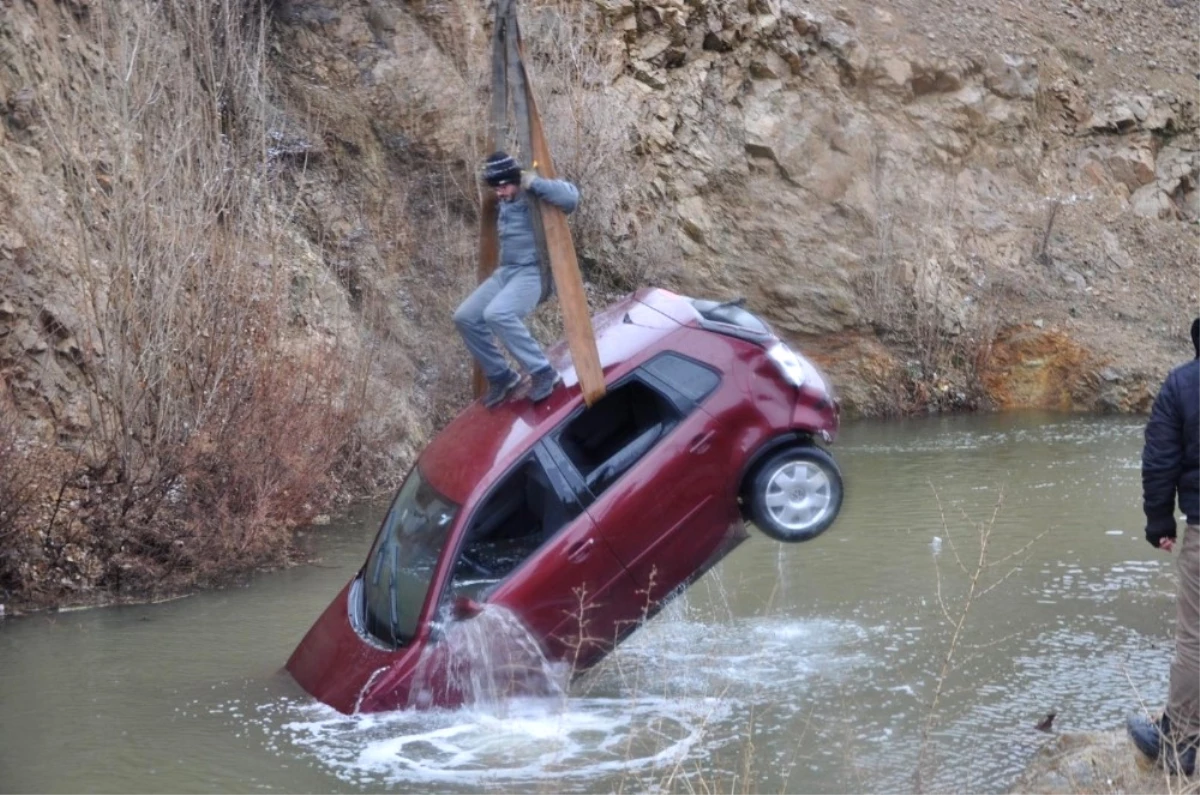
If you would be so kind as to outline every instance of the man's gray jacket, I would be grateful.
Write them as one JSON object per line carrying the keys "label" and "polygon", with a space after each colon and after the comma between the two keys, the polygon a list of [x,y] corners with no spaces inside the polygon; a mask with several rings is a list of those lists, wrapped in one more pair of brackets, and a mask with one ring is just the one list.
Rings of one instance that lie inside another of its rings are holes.
{"label": "man's gray jacket", "polygon": [[569,214],[578,206],[579,190],[569,181],[535,177],[527,191],[520,191],[512,201],[499,201],[498,234],[500,245],[499,267],[538,266],[539,258],[531,214],[536,211],[534,203],[530,201],[527,192]]}

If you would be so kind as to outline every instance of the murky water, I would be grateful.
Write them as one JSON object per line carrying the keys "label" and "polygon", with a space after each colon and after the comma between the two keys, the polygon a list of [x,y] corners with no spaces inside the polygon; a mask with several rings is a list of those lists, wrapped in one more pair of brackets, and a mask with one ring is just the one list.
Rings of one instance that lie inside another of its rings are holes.
{"label": "murky water", "polygon": [[[248,585],[164,604],[21,618],[0,623],[0,791],[63,792],[290,791],[888,791],[913,789],[918,767],[925,789],[999,791],[1008,787],[1046,736],[1031,727],[1046,711],[1057,710],[1056,730],[1113,730],[1140,699],[1155,707],[1164,699],[1172,638],[1174,572],[1170,556],[1153,551],[1141,537],[1139,470],[1142,420],[1023,414],[851,425],[834,449],[846,473],[848,500],[839,524],[815,542],[787,547],[756,535],[562,697],[501,702],[483,709],[344,717],[311,700],[278,670],[311,622],[363,560],[382,508],[365,509],[315,537],[322,565],[262,575]],[[943,665],[979,559],[981,532],[989,528],[987,562],[948,667]]]}

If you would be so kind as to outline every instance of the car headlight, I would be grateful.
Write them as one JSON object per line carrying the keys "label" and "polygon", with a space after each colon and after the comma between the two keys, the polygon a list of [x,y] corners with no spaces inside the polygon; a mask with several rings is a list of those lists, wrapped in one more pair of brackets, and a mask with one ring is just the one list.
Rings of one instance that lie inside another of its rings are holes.
{"label": "car headlight", "polygon": [[776,366],[785,379],[794,386],[799,387],[805,383],[805,370],[797,354],[782,342],[777,342],[767,350],[767,355]]}

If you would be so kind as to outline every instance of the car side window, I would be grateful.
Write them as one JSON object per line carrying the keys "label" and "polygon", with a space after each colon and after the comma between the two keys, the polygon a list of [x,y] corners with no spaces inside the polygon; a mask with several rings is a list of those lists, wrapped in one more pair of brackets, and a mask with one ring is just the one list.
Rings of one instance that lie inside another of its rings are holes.
{"label": "car side window", "polygon": [[554,535],[583,511],[577,500],[566,500],[553,485],[550,474],[535,455],[531,455],[506,475],[476,509],[467,529],[464,544],[454,568],[451,588],[454,593],[474,597],[508,575],[548,539]]}
{"label": "car side window", "polygon": [[567,423],[558,435],[558,442],[564,453],[583,477],[591,494],[598,496],[639,460],[678,423],[682,415],[672,402],[642,381],[634,378],[609,390],[601,400]]}

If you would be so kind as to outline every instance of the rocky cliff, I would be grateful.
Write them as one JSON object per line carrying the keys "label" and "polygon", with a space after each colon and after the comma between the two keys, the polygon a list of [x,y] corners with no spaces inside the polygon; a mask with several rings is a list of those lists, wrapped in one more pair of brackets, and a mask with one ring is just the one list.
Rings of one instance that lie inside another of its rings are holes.
{"label": "rocky cliff", "polygon": [[[833,375],[852,411],[875,413],[981,405],[1122,411],[1143,409],[1167,364],[1187,356],[1185,327],[1198,302],[1197,8],[1191,3],[952,3],[640,2],[611,0],[593,5],[529,4],[526,31],[540,44],[542,80],[563,80],[563,50],[597,65],[572,103],[555,102],[571,91],[553,83],[550,112],[574,117],[555,143],[567,152],[568,172],[597,196],[617,181],[631,200],[604,209],[669,222],[674,238],[638,276],[686,291],[745,296],[781,330],[816,354]],[[470,160],[483,92],[484,10],[471,5],[418,5],[400,9],[377,3],[360,6],[291,3],[289,14],[308,27],[283,36],[315,84],[340,67],[352,92],[371,93],[377,121],[429,145],[437,158]],[[626,134],[639,168],[592,168],[580,136],[608,136],[614,126]],[[578,111],[603,103],[600,122]],[[440,75],[435,92],[423,76]]]}
{"label": "rocky cliff", "polygon": [[899,382],[913,389],[964,391],[963,372],[974,368],[985,399],[1001,407],[1140,408],[1166,360],[1186,356],[1183,328],[1197,305],[1197,6],[1183,3],[690,3],[628,3],[605,6],[608,23],[624,32],[625,70],[614,86],[644,110],[639,127],[643,149],[656,165],[658,198],[681,222],[686,263],[678,277],[684,290],[706,287],[746,295],[780,327],[819,353],[854,406],[878,411]]}
{"label": "rocky cliff", "polygon": [[[938,407],[937,390],[954,390],[960,403],[1118,410],[1140,409],[1167,364],[1186,355],[1185,320],[1197,307],[1197,6],[1188,2],[869,3],[604,0],[593,4],[526,4],[526,36],[537,44],[543,81],[563,80],[563,51],[586,51],[595,73],[577,75],[585,105],[610,111],[603,121],[581,118],[556,143],[570,175],[598,197],[617,179],[628,200],[608,203],[606,211],[665,222],[671,238],[639,276],[687,291],[743,296],[787,335],[815,352],[833,374],[852,410],[871,414],[919,406],[919,389]],[[269,73],[276,109],[271,156],[305,163],[290,175],[296,235],[321,261],[301,280],[313,304],[325,307],[375,292],[389,314],[409,303],[403,281],[437,282],[436,290],[458,296],[469,286],[475,193],[469,175],[480,145],[488,9],[477,3],[319,2],[289,0],[271,6]],[[55,74],[38,48],[88,45],[87,3],[17,2],[2,6],[9,56],[3,82],[8,219],[0,230],[0,260],[10,272],[31,259],[51,262],[72,256],[66,230],[53,242],[32,246],[20,218],[43,228],[69,211],[54,207],[56,154],[38,128],[51,89],[85,106],[68,75]],[[82,423],[84,400],[67,377],[70,342],[79,323],[50,269],[36,272],[38,287],[7,283],[0,305],[6,361],[44,358],[40,398]],[[620,128],[637,169],[588,168],[588,134],[606,136],[605,122]],[[411,323],[449,339],[449,324],[417,312],[393,319],[403,360],[426,361]],[[59,42],[38,41],[38,30],[58,30]],[[339,284],[346,295],[320,294]]]}
{"label": "rocky cliff", "polygon": [[[887,4],[825,0],[541,0],[521,6],[532,69],[560,171],[580,184],[585,203],[572,222],[594,300],[646,282],[722,298],[740,296],[828,369],[851,415],[979,407],[1144,411],[1167,367],[1190,356],[1185,330],[1200,301],[1200,142],[1196,102],[1200,6],[1184,0],[899,0]],[[213,421],[210,385],[262,380],[228,378],[258,355],[312,374],[337,372],[355,387],[327,397],[312,422],[342,422],[332,455],[366,475],[395,472],[467,398],[467,366],[448,314],[474,281],[476,182],[487,97],[488,6],[472,0],[215,0],[208,16],[176,1],[0,0],[0,404],[13,451],[35,439],[101,471],[88,441],[103,433],[118,441],[119,483],[162,464],[146,445],[188,450],[175,468],[209,466],[234,419],[262,434],[270,425],[231,404],[227,420]],[[556,333],[553,305],[538,312],[540,333]],[[151,492],[178,495],[178,477],[164,475]]]}

